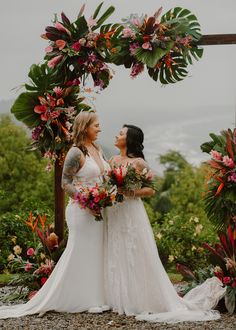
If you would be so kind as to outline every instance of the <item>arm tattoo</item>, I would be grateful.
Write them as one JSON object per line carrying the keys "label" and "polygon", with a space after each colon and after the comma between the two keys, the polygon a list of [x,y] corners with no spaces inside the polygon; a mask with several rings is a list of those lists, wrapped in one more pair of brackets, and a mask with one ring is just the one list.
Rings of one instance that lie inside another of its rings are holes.
{"label": "arm tattoo", "polygon": [[77,191],[74,185],[73,184],[73,178],[74,176],[78,171],[80,167],[81,154],[82,154],[80,150],[76,147],[72,147],[67,154],[64,163],[61,183],[62,181],[62,187],[67,193],[70,197],[74,198],[74,196]]}

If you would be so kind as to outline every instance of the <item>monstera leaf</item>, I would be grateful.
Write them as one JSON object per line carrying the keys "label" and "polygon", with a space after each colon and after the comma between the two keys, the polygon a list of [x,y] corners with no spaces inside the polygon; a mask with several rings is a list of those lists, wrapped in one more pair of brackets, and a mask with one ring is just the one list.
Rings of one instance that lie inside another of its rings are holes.
{"label": "monstera leaf", "polygon": [[46,63],[39,65],[33,64],[30,68],[28,75],[31,84],[25,84],[25,88],[29,91],[36,91],[40,94],[42,94],[46,91],[52,89],[54,87],[59,85],[61,81],[60,76],[57,70],[49,68],[47,64],[48,63]]}

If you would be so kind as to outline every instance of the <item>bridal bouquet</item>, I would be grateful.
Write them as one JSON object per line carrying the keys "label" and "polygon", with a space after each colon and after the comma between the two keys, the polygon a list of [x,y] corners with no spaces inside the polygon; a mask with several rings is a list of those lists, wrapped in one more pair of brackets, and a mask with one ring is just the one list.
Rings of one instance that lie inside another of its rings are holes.
{"label": "bridal bouquet", "polygon": [[[131,164],[126,163],[128,164],[124,165],[115,165],[114,168],[109,171],[107,175],[108,177],[108,183],[111,185],[121,189],[127,191],[138,189],[145,186],[145,187],[149,187],[154,188],[153,179],[153,173],[145,167],[141,172]],[[123,200],[123,195],[118,193],[116,196],[116,201],[118,202],[122,202]]]}
{"label": "bridal bouquet", "polygon": [[86,186],[86,187],[82,186],[80,187],[78,192],[75,196],[75,200],[79,203],[80,207],[84,209],[87,208],[92,211],[95,215],[95,220],[99,221],[103,220],[102,213],[102,209],[109,206],[112,206],[116,199],[117,190],[115,186],[105,185],[107,186],[97,184],[94,186],[90,187]]}

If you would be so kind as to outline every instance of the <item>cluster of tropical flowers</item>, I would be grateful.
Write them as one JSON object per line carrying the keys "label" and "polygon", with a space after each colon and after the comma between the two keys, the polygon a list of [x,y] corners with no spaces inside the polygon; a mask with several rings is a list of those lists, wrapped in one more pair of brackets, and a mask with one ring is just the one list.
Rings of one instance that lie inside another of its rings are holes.
{"label": "cluster of tropical flowers", "polygon": [[223,285],[227,287],[226,296],[226,306],[229,312],[233,314],[236,304],[236,261],[235,257],[236,247],[236,230],[231,224],[225,232],[220,232],[219,235],[220,243],[216,243],[214,248],[205,242],[203,246],[210,251],[211,255],[212,264],[215,266],[214,271],[214,275],[218,277],[222,281]]}
{"label": "cluster of tropical flowers", "polygon": [[75,93],[79,90],[73,87],[54,87],[52,91],[46,93],[42,96],[38,96],[36,105],[34,106],[33,110],[37,117],[39,123],[32,131],[32,140],[34,141],[33,146],[39,146],[44,145],[46,149],[42,150],[43,157],[54,161],[57,157],[57,151],[61,149],[63,145],[71,143],[72,127],[74,119],[78,112],[76,106],[76,97]]}
{"label": "cluster of tropical flowers", "polygon": [[87,208],[92,211],[94,216],[97,221],[103,220],[102,211],[102,209],[113,205],[115,201],[117,192],[117,190],[115,186],[110,186],[96,183],[95,186],[81,186],[78,188],[78,192],[75,194],[74,199],[77,203],[78,202],[81,208]]}
{"label": "cluster of tropical flowers", "polygon": [[205,197],[207,214],[216,224],[219,229],[223,228],[224,224],[228,225],[230,223],[236,225],[236,198],[235,200],[236,192],[236,129],[232,130],[228,129],[227,131],[222,131],[220,135],[210,134],[212,141],[205,143],[201,146],[202,150],[210,154],[211,158],[207,163],[209,168],[209,175],[207,183],[207,191]]}
{"label": "cluster of tropical flowers", "polygon": [[[146,64],[149,75],[155,80],[159,79],[163,84],[176,82],[183,79],[187,73],[186,68],[188,60],[192,65],[191,54],[196,58],[202,56],[202,50],[196,47],[196,42],[201,38],[200,27],[195,16],[188,11],[181,8],[174,8],[160,18],[162,11],[162,6],[153,16],[149,17],[145,15],[140,16],[132,14],[127,19],[123,19],[123,28],[118,36],[115,34],[111,36],[111,42],[112,50],[111,59],[116,64],[122,64],[126,67],[131,67],[130,77],[134,78],[142,72],[143,72]],[[188,28],[191,24],[192,29]]]}
{"label": "cluster of tropical flowers", "polygon": [[30,211],[29,219],[24,221],[27,226],[31,229],[34,236],[34,243],[25,251],[18,245],[13,246],[13,252],[8,257],[9,267],[12,272],[16,273],[11,283],[12,284],[22,288],[27,288],[27,291],[18,295],[18,298],[26,298],[31,299],[36,292],[44,285],[51,273],[59,257],[59,247],[57,235],[53,232],[50,224],[46,225],[47,217],[39,214],[35,216]]}
{"label": "cluster of tropical flowers", "polygon": [[[130,190],[138,189],[144,186],[154,188],[153,174],[152,171],[145,168],[144,169],[140,171],[138,168],[131,164],[128,163],[124,165],[115,165],[107,174],[107,181],[110,185],[115,186],[118,188],[120,188],[125,191]],[[123,195],[119,193],[117,193],[116,197],[116,201],[118,202],[122,202],[123,200]]]}
{"label": "cluster of tropical flowers", "polygon": [[54,25],[46,27],[46,32],[41,36],[45,39],[49,40],[49,46],[45,48],[46,54],[45,58],[48,62],[48,67],[53,68],[57,67],[65,73],[66,85],[76,85],[80,84],[81,80],[85,81],[89,75],[92,77],[95,87],[97,87],[101,90],[108,86],[109,82],[113,74],[105,62],[104,49],[110,37],[110,33],[104,34],[96,31],[100,26],[111,14],[115,10],[111,6],[102,16],[99,20],[97,16],[102,5],[100,5],[92,16],[88,20],[83,16],[84,6],[81,9],[76,21],[72,23],[65,14],[61,12],[61,22],[56,18]]}

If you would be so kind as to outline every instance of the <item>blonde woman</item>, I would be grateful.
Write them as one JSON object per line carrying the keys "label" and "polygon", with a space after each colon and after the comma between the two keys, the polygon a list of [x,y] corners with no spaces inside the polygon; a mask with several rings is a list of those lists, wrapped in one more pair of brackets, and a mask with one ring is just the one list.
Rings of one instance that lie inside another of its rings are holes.
{"label": "blonde woman", "polygon": [[79,312],[88,311],[92,313],[100,313],[109,308],[104,305],[103,242],[103,221],[95,221],[94,216],[89,210],[80,208],[77,202],[73,199],[79,185],[92,185],[96,182],[100,182],[100,177],[109,166],[102,156],[102,152],[95,143],[98,135],[101,132],[98,118],[95,112],[92,111],[88,112],[81,112],[75,119],[73,131],[74,144],[67,154],[64,164],[62,179],[62,186],[71,198],[66,209],[66,219],[69,230],[68,242],[65,250],[46,283],[30,301],[24,304],[9,307],[5,306],[0,308],[0,318],[18,317],[31,314],[39,313],[41,316],[48,311],[53,310],[59,312],[68,312],[72,313]]}

